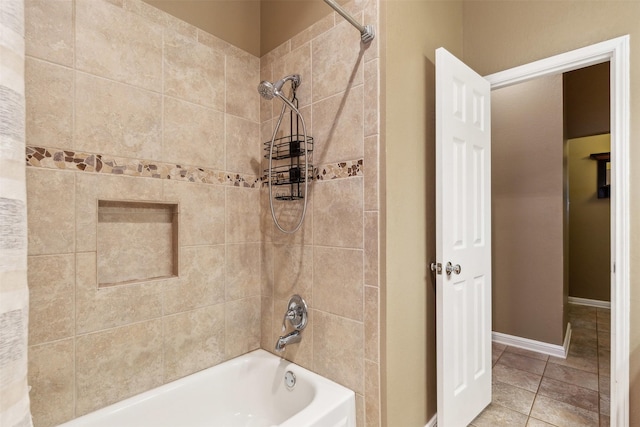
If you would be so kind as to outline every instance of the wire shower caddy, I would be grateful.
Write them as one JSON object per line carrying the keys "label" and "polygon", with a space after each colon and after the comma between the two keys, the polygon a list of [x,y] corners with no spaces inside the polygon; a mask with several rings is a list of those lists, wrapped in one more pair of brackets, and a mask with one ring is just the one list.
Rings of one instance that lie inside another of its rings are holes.
{"label": "wire shower caddy", "polygon": [[[264,143],[265,158],[269,159],[270,152],[272,152],[272,160],[278,164],[270,169],[264,169],[265,176],[271,181],[271,185],[279,186],[283,190],[275,193],[275,199],[283,201],[304,199],[304,182],[313,180],[314,171],[312,163],[313,143],[313,137],[307,136],[305,153],[304,134],[301,130],[300,117],[293,111],[289,111],[289,134],[273,140],[273,150],[271,150],[272,140]],[[298,108],[298,101],[294,90],[291,102]],[[305,161],[304,156],[308,156],[307,168],[305,173]],[[284,190],[288,185],[288,193]]]}

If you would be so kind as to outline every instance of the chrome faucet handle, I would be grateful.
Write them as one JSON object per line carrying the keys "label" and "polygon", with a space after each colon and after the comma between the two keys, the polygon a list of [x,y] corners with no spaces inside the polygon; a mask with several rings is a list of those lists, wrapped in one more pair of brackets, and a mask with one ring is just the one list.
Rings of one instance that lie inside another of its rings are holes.
{"label": "chrome faucet handle", "polygon": [[283,318],[282,329],[283,333],[286,329],[286,324],[287,318],[295,330],[299,331],[303,330],[306,326],[308,318],[306,302],[298,295],[293,295],[290,299],[288,304],[288,308]]}
{"label": "chrome faucet handle", "polygon": [[292,309],[288,309],[283,318],[281,331],[284,332],[286,329],[286,322],[288,318],[291,323],[295,318],[296,316],[296,312]]}

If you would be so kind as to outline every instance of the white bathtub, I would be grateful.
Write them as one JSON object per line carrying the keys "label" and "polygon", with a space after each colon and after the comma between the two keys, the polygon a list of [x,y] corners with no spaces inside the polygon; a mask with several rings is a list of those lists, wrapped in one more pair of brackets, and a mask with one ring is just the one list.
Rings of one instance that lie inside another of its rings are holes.
{"label": "white bathtub", "polygon": [[[219,427],[355,427],[355,397],[354,392],[312,372],[262,350],[257,350],[221,364],[151,390],[60,425],[66,427],[196,427],[202,426]],[[296,378],[296,385],[290,390],[284,380],[286,371],[292,371]]]}

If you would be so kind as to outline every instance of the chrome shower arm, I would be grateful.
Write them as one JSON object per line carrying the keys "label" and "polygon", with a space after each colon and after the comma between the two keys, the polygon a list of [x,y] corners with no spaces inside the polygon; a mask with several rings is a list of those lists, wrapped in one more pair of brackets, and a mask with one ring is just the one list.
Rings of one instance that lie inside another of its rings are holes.
{"label": "chrome shower arm", "polygon": [[364,26],[359,23],[347,12],[334,0],[324,0],[327,4],[358,30],[361,34],[361,39],[363,43],[369,43],[374,39],[375,35],[375,31],[373,25],[366,25]]}

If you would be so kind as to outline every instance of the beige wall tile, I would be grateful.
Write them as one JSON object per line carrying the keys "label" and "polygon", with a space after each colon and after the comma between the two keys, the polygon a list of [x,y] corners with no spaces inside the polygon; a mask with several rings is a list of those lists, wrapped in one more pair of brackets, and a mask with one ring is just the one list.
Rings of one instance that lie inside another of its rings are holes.
{"label": "beige wall tile", "polygon": [[213,108],[220,112],[224,112],[225,92],[225,57],[222,53],[202,44],[191,38],[184,37],[167,30],[164,45],[164,94]]}
{"label": "beige wall tile", "polygon": [[364,8],[363,13],[363,23],[366,25],[374,25],[374,30],[378,33],[374,39],[369,44],[364,47],[364,61],[371,61],[372,59],[380,57],[380,38],[379,34],[380,30],[380,5],[378,0],[368,0],[363,3]]}
{"label": "beige wall tile", "polygon": [[226,189],[226,209],[225,213],[226,219],[226,243],[240,243],[259,242],[261,237],[260,228],[260,222],[257,217],[257,214],[260,210],[260,192],[255,189],[228,187]]}
{"label": "beige wall tile", "polygon": [[124,9],[132,12],[153,22],[162,26],[166,29],[173,30],[186,37],[197,38],[198,29],[194,26],[185,22],[154,7],[142,0],[114,0],[122,2]]}
{"label": "beige wall tile", "polygon": [[79,416],[162,384],[162,321],[159,319],[130,325],[119,328],[81,336],[76,339],[76,414]]}
{"label": "beige wall tile", "polygon": [[74,213],[75,197],[75,181],[74,174],[45,169],[27,168],[26,174],[27,178],[27,204],[28,226],[28,255],[71,253],[74,249],[75,217]]}
{"label": "beige wall tile", "polygon": [[29,314],[29,344],[33,345],[65,338],[72,337],[75,332],[75,303],[74,299],[75,287],[75,262],[73,253],[62,255],[40,256],[29,256],[28,261],[28,274],[30,309]]}
{"label": "beige wall tile", "polygon": [[[354,37],[353,28],[347,21],[341,22],[330,30],[316,38],[313,42],[312,60],[313,64],[313,100],[317,101],[339,93],[350,87],[363,83],[363,53],[360,49],[360,45]],[[353,41],[347,44],[347,40]]]}
{"label": "beige wall tile", "polygon": [[221,170],[225,169],[225,157],[224,153],[225,131],[224,113],[218,111],[164,96],[163,144],[162,159],[166,162],[191,165]]}
{"label": "beige wall tile", "polygon": [[232,115],[241,117],[256,123],[260,121],[260,97],[256,89],[260,80],[260,59],[251,55],[242,53],[244,54],[230,55],[226,57],[227,62],[226,85],[226,112]]}
{"label": "beige wall tile", "polygon": [[165,315],[175,313],[224,302],[225,295],[224,284],[225,245],[212,246],[182,247],[180,251],[180,279],[165,282],[163,292]]}
{"label": "beige wall tile", "polygon": [[313,294],[314,308],[359,321],[363,320],[363,250],[321,247],[315,246],[313,260],[314,277]]}
{"label": "beige wall tile", "polygon": [[[76,333],[81,334],[128,324],[158,317],[162,315],[162,293],[163,281],[157,281],[103,288],[98,289],[96,273],[96,253],[92,252],[76,253]],[[175,281],[179,279],[167,279]]]}
{"label": "beige wall tile", "polygon": [[313,227],[314,241],[316,245],[363,248],[363,226],[364,222],[363,207],[363,179],[359,177],[319,182],[314,185],[314,216]]}
{"label": "beige wall tile", "polygon": [[[260,96],[260,122],[262,123],[266,121],[271,120],[273,116],[273,104],[272,100],[266,100]],[[260,81],[268,81],[273,83],[272,63],[266,62],[262,59],[260,62]]]}
{"label": "beige wall tile", "polygon": [[224,361],[225,349],[225,309],[223,303],[163,318],[164,344],[163,348],[164,372],[164,382],[169,382],[217,364]]}
{"label": "beige wall tile", "polygon": [[230,172],[235,172],[251,174],[258,176],[262,176],[262,148],[259,142],[260,126],[254,122],[227,114],[226,119],[226,170]]}
{"label": "beige wall tile", "polygon": [[313,104],[313,132],[314,140],[318,142],[314,148],[314,161],[317,165],[340,162],[347,160],[355,160],[363,158],[364,153],[363,140],[364,135],[363,120],[363,86],[361,85]]}
{"label": "beige wall tile", "polygon": [[260,316],[261,306],[260,295],[248,298],[225,303],[226,332],[225,336],[226,352],[226,358],[229,359],[259,348],[260,344],[261,323]]}
{"label": "beige wall tile", "polygon": [[380,335],[379,312],[379,297],[380,299],[378,288],[368,286],[364,286],[364,331],[365,335],[364,340],[364,358],[374,362],[379,362],[379,339]]}
{"label": "beige wall tile", "polygon": [[27,57],[25,63],[26,117],[26,144],[31,145],[49,147],[72,148],[73,118],[73,71],[70,69]]}
{"label": "beige wall tile", "polygon": [[356,393],[355,397],[356,409],[356,427],[365,427],[365,421],[366,413],[365,400],[363,395]]}
{"label": "beige wall tile", "polygon": [[353,390],[361,395],[364,391],[363,327],[362,323],[313,309],[314,322],[313,331],[313,342],[314,354],[313,359],[314,371]]}
{"label": "beige wall tile", "polygon": [[261,295],[271,297],[273,296],[274,286],[274,250],[273,245],[269,242],[263,242],[261,244]]}
{"label": "beige wall tile", "polygon": [[313,304],[312,298],[313,268],[313,246],[304,246],[284,244],[277,244],[273,246],[274,256],[273,263],[274,279],[274,298],[281,300],[288,300],[292,295],[297,294],[301,295],[309,305]]}
{"label": "beige wall tile", "polygon": [[252,296],[260,296],[260,243],[244,243],[242,244],[231,244],[227,245],[226,254],[226,301],[246,298]]}
{"label": "beige wall tile", "polygon": [[75,175],[77,180],[76,193],[76,227],[77,231],[76,240],[76,251],[81,252],[95,252],[97,248],[96,238],[97,224],[97,210],[98,200],[152,201],[163,201],[162,195],[163,181],[158,179],[138,178],[119,176],[112,176],[84,173],[80,173]]}
{"label": "beige wall tile", "polygon": [[379,385],[379,364],[365,360],[365,413],[366,421],[365,425],[368,427],[376,427],[380,425],[380,398],[379,394],[380,390]]}
{"label": "beige wall tile", "polygon": [[74,338],[36,346],[29,346],[28,382],[31,387],[29,395],[34,424],[39,427],[55,426],[74,417]]}
{"label": "beige wall tile", "polygon": [[[279,80],[290,74],[298,74],[301,78],[301,84],[297,90],[297,96],[300,108],[311,104],[312,100],[312,95],[311,48],[311,43],[306,43],[297,48],[275,62],[273,69],[274,80]],[[290,96],[290,87],[288,82],[285,86],[285,94]],[[279,112],[280,105],[277,106]]]}
{"label": "beige wall tile", "polygon": [[25,5],[25,49],[27,55],[68,66],[72,66],[74,57],[73,20],[73,0],[60,0],[56,1],[46,0],[26,0]]}
{"label": "beige wall tile", "polygon": [[335,24],[335,19],[336,15],[334,13],[330,13],[330,14],[318,21],[314,24],[291,38],[291,48],[296,49],[300,46],[310,41],[319,35],[331,29]]}
{"label": "beige wall tile", "polygon": [[75,60],[77,69],[158,92],[162,89],[162,27],[134,14],[106,2],[94,0],[76,0],[75,17],[76,51]]}
{"label": "beige wall tile", "polygon": [[379,97],[379,60],[375,59],[365,64],[364,97],[364,135],[369,136],[379,134],[379,116],[380,112]]}
{"label": "beige wall tile", "polygon": [[97,259],[98,279],[99,286],[116,285],[131,281],[139,281],[174,276],[177,271],[177,265],[174,269],[174,247],[173,238],[174,230],[173,223],[169,221],[159,222],[155,221],[143,222],[112,222],[98,221]]}
{"label": "beige wall tile", "polygon": [[180,215],[179,237],[182,246],[223,244],[225,240],[225,190],[222,186],[163,180],[164,200],[179,202]]}
{"label": "beige wall tile", "polygon": [[377,135],[365,138],[364,143],[364,206],[365,210],[379,210],[379,186],[380,188],[379,179],[379,149],[379,139]]}
{"label": "beige wall tile", "polygon": [[[304,219],[300,229],[292,234],[284,233],[277,229],[272,219],[269,205],[268,192],[266,190],[266,200],[263,208],[266,212],[266,216],[265,220],[270,224],[272,236],[272,241],[279,244],[290,244],[309,245],[313,244],[313,212],[315,187],[317,187],[315,182],[309,182],[309,194],[307,194],[307,207]],[[280,226],[287,230],[292,230],[299,222],[303,211],[304,201],[284,201],[276,200],[275,197],[279,190],[277,186],[273,186],[274,207]]]}
{"label": "beige wall tile", "polygon": [[275,347],[276,339],[274,331],[275,330],[274,323],[274,303],[273,298],[262,295],[261,300],[261,310],[260,319],[261,325],[260,348],[273,352],[273,348]]}
{"label": "beige wall tile", "polygon": [[364,212],[364,219],[364,283],[371,286],[378,286],[379,282],[379,220],[378,212]]}
{"label": "beige wall tile", "polygon": [[[75,109],[75,149],[96,153],[147,159],[160,159],[162,150],[161,140],[162,106],[162,97],[158,94],[119,83],[81,73],[76,73]],[[95,0],[95,4],[101,3]]]}

